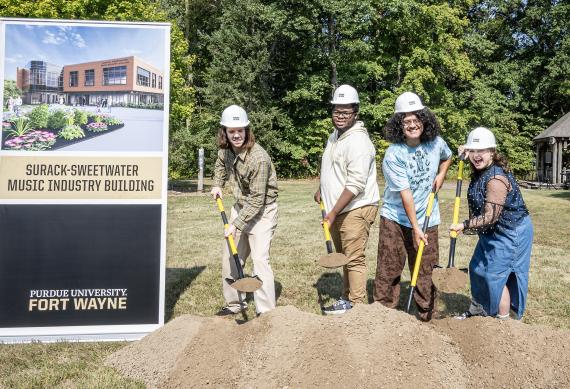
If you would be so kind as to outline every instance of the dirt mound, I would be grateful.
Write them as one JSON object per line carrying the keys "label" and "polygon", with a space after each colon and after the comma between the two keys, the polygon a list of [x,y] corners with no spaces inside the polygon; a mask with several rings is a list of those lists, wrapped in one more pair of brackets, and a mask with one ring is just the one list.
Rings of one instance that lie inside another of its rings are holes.
{"label": "dirt mound", "polygon": [[450,268],[437,268],[433,270],[432,278],[433,282],[439,291],[447,293],[455,293],[465,288],[468,278],[468,274],[454,267]]}
{"label": "dirt mound", "polygon": [[474,318],[463,321],[444,319],[425,324],[402,312],[388,309],[378,304],[358,305],[346,314],[333,317],[324,317],[300,311],[290,306],[278,308],[244,324],[228,318],[205,318],[188,315],[180,317],[138,342],[129,345],[109,357],[105,363],[130,377],[143,380],[150,387],[172,388],[189,387],[283,388],[288,387],[412,387],[435,388],[523,387],[570,387],[570,342],[568,332],[529,326],[515,321],[501,321],[489,318]]}

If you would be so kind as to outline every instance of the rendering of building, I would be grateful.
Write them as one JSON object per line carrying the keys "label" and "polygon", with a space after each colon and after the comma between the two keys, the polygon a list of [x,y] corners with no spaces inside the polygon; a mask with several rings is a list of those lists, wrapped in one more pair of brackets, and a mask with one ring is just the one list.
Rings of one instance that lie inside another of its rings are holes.
{"label": "rendering of building", "polygon": [[42,61],[30,61],[26,67],[17,69],[17,86],[24,91],[24,102],[28,104],[53,103],[63,103],[71,105],[95,105],[100,104],[127,105],[131,104],[136,105],[154,103],[163,103],[164,95],[163,75],[161,71],[133,56],[128,57],[60,66],[55,65]]}
{"label": "rendering of building", "polygon": [[163,73],[135,56],[63,66],[63,90],[70,105],[95,105],[100,102],[106,101],[115,105],[120,103],[125,104],[136,104],[163,103]]}
{"label": "rendering of building", "polygon": [[43,61],[38,61],[34,60],[27,63],[24,68],[17,68],[17,77],[16,79],[17,87],[24,92],[23,99],[23,104],[59,103],[63,97],[63,67]]}

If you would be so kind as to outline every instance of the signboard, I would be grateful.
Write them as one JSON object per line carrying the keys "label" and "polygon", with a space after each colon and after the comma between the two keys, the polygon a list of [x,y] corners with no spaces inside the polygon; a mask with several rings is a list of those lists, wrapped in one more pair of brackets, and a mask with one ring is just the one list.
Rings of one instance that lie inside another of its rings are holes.
{"label": "signboard", "polygon": [[3,104],[0,158],[0,342],[76,340],[124,340],[137,339],[161,326],[164,319],[169,64],[169,23],[143,23],[85,22],[21,19],[0,19],[0,76],[3,87],[0,94]]}

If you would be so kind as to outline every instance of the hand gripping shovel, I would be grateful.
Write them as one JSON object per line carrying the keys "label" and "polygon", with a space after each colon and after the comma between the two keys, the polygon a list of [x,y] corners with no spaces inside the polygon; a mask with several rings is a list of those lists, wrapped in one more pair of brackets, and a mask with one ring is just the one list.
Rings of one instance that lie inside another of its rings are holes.
{"label": "hand gripping shovel", "polygon": [[335,253],[333,250],[331,237],[328,224],[324,219],[326,213],[323,201],[321,199],[320,203],[320,207],[323,220],[323,229],[325,234],[327,254],[320,257],[318,260],[319,265],[328,268],[335,268],[346,265],[349,261],[348,257],[344,254],[340,253]]}
{"label": "hand gripping shovel", "polygon": [[[233,236],[230,234],[226,239],[231,253],[234,259],[238,274],[238,279],[226,278],[226,282],[235,289],[241,292],[253,292],[259,289],[262,285],[262,281],[257,276],[249,277],[244,276],[243,270]],[[221,198],[218,196],[216,199],[217,205],[220,212],[226,230],[229,227],[227,218]]]}
{"label": "hand gripping shovel", "polygon": [[[410,312],[411,304],[420,269],[423,252],[425,244],[422,239],[419,244],[414,267],[411,280],[408,301],[407,299],[406,312],[408,313]],[[425,236],[428,228],[429,221],[432,211],[435,198],[435,192],[432,191],[429,196],[428,204],[426,212],[426,215],[422,229]]]}
{"label": "hand gripping shovel", "polygon": [[[433,272],[432,278],[433,282],[437,289],[447,293],[454,293],[464,288],[467,281],[467,274],[462,270],[455,268],[455,252],[457,236],[457,232],[453,231],[450,234],[450,242],[448,263],[446,268],[436,267]],[[452,222],[454,224],[458,223],[462,184],[462,177],[465,155],[461,154],[459,163],[456,192]]]}

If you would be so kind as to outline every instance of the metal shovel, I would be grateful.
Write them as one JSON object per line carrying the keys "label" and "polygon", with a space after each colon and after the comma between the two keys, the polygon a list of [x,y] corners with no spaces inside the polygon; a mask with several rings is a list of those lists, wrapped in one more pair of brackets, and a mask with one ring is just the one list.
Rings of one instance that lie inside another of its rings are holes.
{"label": "metal shovel", "polygon": [[337,253],[333,251],[332,242],[328,222],[324,220],[326,213],[323,201],[321,199],[320,204],[321,213],[323,220],[323,228],[325,236],[326,244],[327,254],[322,256],[318,259],[318,264],[323,267],[328,268],[335,268],[340,267],[345,265],[349,262],[349,258],[345,254],[341,253]]}
{"label": "metal shovel", "polygon": [[[231,253],[235,262],[238,273],[238,279],[226,278],[225,281],[235,289],[241,292],[253,292],[261,288],[263,282],[257,275],[250,277],[246,277],[243,272],[243,270],[233,236],[230,234],[226,239]],[[229,226],[228,221],[221,198],[217,195],[216,199],[217,205],[221,215],[226,230]]]}
{"label": "metal shovel", "polygon": [[[458,234],[454,230],[450,234],[450,241],[448,263],[446,268],[436,267],[433,272],[432,280],[437,289],[447,293],[454,293],[464,288],[467,281],[467,275],[465,271],[461,269],[455,268],[455,254],[456,242]],[[465,157],[463,153],[459,160],[455,202],[452,221],[453,224],[458,224],[462,184],[463,176],[462,177]]]}

